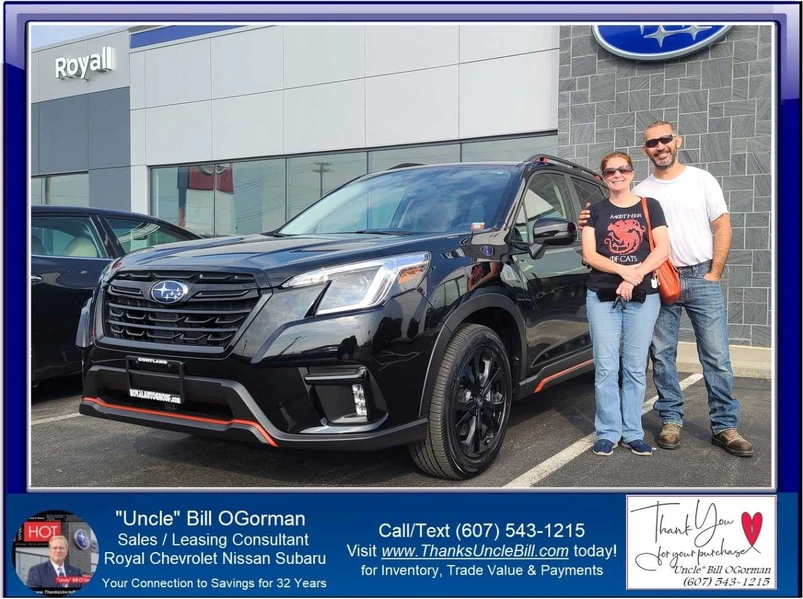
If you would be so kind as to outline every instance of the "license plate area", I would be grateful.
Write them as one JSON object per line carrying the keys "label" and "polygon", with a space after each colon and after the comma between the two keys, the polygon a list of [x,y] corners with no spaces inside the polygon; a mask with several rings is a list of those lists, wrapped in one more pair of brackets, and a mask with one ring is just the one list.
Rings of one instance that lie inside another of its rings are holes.
{"label": "license plate area", "polygon": [[180,361],[157,358],[127,356],[126,365],[129,397],[133,399],[155,401],[164,404],[182,404],[186,402],[184,379],[184,363]]}

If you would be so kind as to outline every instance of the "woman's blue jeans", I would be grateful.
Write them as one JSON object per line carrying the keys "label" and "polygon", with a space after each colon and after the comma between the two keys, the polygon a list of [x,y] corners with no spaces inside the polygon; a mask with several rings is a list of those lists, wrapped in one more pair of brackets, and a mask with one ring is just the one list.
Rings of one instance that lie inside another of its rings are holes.
{"label": "woman's blue jeans", "polygon": [[[660,307],[659,294],[648,294],[644,303],[631,302],[601,302],[594,291],[588,290],[586,303],[592,341],[595,370],[595,391],[596,405],[595,426],[597,439],[606,439],[616,444],[621,439],[627,443],[644,438],[642,423],[642,411],[646,388],[646,374],[649,350]],[[622,349],[621,362],[623,370],[621,397],[619,387],[620,345]]]}

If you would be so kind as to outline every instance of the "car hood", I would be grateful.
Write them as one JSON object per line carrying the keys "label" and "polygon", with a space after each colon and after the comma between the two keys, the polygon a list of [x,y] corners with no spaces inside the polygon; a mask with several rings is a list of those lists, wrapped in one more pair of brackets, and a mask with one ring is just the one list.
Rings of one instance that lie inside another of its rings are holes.
{"label": "car hood", "polygon": [[439,250],[457,245],[469,235],[431,235],[397,236],[366,234],[324,234],[320,235],[278,236],[258,235],[218,238],[164,245],[134,252],[121,259],[116,266],[124,270],[201,271],[232,271],[253,273],[261,285],[278,286],[293,276],[319,268],[411,252]]}

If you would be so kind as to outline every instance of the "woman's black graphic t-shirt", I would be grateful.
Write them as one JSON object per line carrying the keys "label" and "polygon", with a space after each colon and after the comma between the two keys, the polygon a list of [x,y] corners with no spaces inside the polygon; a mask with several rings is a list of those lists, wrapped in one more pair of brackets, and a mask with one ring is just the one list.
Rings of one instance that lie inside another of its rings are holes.
{"label": "woman's black graphic t-shirt", "polygon": [[[586,225],[594,227],[597,253],[623,265],[634,265],[644,262],[650,253],[649,236],[641,202],[626,208],[617,207],[608,200],[591,205],[590,210],[590,217]],[[616,289],[623,280],[619,275],[592,269],[588,281],[588,288],[594,291],[602,289]],[[647,205],[653,229],[666,225],[664,214],[659,202],[652,198],[647,198]],[[641,284],[636,287],[650,293],[657,293],[657,289],[652,288],[650,281],[652,276],[645,276]]]}

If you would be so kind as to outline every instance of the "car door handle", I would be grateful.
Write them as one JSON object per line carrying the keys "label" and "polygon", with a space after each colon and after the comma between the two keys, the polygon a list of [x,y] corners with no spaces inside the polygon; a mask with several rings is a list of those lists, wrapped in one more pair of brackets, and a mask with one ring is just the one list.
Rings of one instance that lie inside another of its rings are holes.
{"label": "car door handle", "polygon": [[42,282],[43,278],[39,275],[35,274],[31,274],[31,284],[34,285]]}

